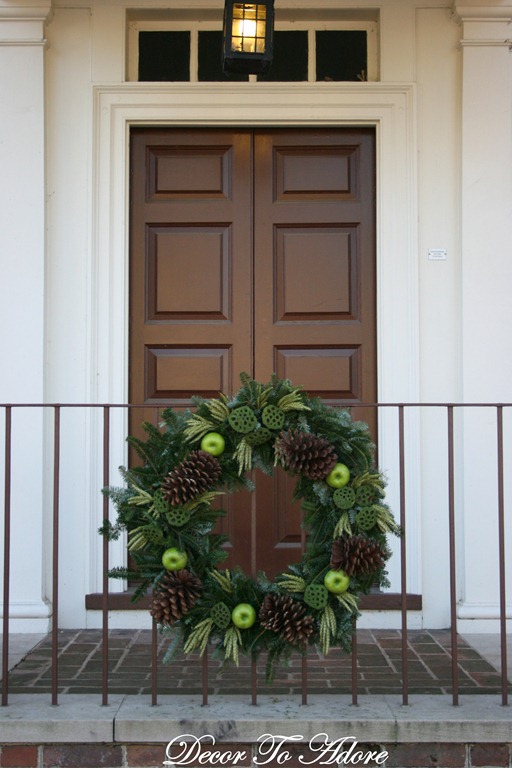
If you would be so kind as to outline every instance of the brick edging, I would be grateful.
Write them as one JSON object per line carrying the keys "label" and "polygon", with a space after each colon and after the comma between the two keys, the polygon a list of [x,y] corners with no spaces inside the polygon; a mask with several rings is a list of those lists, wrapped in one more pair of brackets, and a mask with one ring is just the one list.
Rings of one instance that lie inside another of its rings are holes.
{"label": "brick edging", "polygon": [[[166,745],[158,744],[48,744],[36,745],[4,744],[0,749],[0,768],[160,768],[166,758]],[[388,758],[381,764],[389,768],[512,768],[512,743],[461,743],[367,744],[359,742],[356,748],[364,754],[388,752]],[[191,762],[187,768],[209,768],[213,766],[225,768],[240,767],[255,765],[253,761],[256,748],[254,744],[223,744],[214,747],[218,755],[215,761]],[[309,749],[308,744],[294,744],[287,746],[287,758],[280,763],[276,760],[265,761],[265,757],[260,757],[260,763],[269,768],[304,768],[308,763],[314,765],[330,764],[336,767],[339,763],[334,760],[329,764],[329,755],[322,757]],[[377,766],[377,762],[348,762],[340,765],[359,766]]]}

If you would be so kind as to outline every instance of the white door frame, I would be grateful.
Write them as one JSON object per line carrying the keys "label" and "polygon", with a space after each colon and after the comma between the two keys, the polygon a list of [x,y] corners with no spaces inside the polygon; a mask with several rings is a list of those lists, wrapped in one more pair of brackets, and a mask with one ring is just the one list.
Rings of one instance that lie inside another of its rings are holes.
{"label": "white door frame", "polygon": [[[127,403],[128,391],[128,313],[129,133],[131,126],[270,126],[275,127],[372,126],[376,131],[377,370],[379,402],[418,402],[419,358],[415,96],[414,84],[362,83],[269,84],[265,83],[203,84],[199,83],[157,84],[133,83],[94,87],[93,140],[93,186],[90,338],[91,342],[91,401]],[[421,592],[420,521],[420,497],[418,477],[409,472],[407,507],[415,512],[408,518],[408,592]],[[382,413],[380,419],[379,463],[386,472],[397,466],[396,414]],[[419,467],[419,423],[412,417],[407,424],[408,467]],[[124,462],[125,425],[121,424],[112,435],[112,467]],[[399,556],[390,560],[391,589],[399,590]],[[91,562],[91,589],[97,589],[102,564]],[[398,511],[399,500],[396,484],[390,476],[390,505]],[[113,544],[113,561],[122,562],[123,543]],[[92,521],[91,534],[96,540],[97,521]]]}

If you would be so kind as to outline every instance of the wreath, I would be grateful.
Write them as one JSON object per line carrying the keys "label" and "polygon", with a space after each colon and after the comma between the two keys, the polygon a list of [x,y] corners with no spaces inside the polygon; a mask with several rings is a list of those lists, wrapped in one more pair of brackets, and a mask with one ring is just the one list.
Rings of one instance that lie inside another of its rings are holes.
{"label": "wreath", "polygon": [[[120,469],[126,487],[104,489],[118,510],[116,523],[106,522],[99,532],[113,540],[126,530],[133,567],[118,567],[108,572],[110,577],[137,579],[134,601],[151,591],[151,615],[163,632],[171,630],[172,640],[167,657],[198,651],[203,654],[209,643],[215,646],[214,655],[238,663],[240,653],[267,653],[267,678],[271,679],[276,663],[296,650],[306,654],[308,645],[318,645],[325,655],[333,645],[349,651],[361,596],[373,587],[387,585],[385,565],[390,555],[386,534],[399,534],[399,528],[384,500],[385,480],[374,464],[374,448],[367,424],[353,421],[347,410],[331,408],[276,375],[265,386],[242,374],[241,387],[234,398],[194,399],[195,411],[178,412],[168,407],[163,413],[160,427],[144,423],[145,441],[132,436],[127,439],[140,458],[139,465]],[[261,571],[255,580],[238,568],[222,570],[221,563],[226,557],[225,536],[213,532],[219,517],[226,513],[212,504],[217,496],[243,488],[254,489],[250,473],[253,467],[271,475],[278,464],[296,479],[294,495],[302,504],[307,543],[302,559],[271,581]]]}

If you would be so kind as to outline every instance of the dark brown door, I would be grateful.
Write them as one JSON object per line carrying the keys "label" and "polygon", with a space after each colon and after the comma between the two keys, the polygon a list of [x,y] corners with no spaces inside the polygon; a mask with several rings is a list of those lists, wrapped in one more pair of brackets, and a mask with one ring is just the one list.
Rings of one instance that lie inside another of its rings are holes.
{"label": "dark brown door", "polygon": [[[135,129],[131,138],[130,402],[148,404],[147,419],[156,406],[188,407],[192,394],[215,398],[220,390],[232,394],[238,387],[242,370],[265,382],[274,371],[335,406],[376,401],[374,133],[369,129],[253,129]],[[256,566],[273,575],[300,556],[300,510],[291,503],[291,481],[279,472],[275,478],[257,477],[257,505]],[[231,543],[230,565],[250,563],[250,498],[242,492],[226,501],[230,512],[225,526]]]}

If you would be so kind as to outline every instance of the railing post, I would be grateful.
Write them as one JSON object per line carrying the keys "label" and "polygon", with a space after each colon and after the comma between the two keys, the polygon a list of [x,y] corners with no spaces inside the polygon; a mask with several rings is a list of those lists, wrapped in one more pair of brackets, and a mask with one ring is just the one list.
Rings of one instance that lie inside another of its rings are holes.
{"label": "railing post", "polygon": [[2,643],[2,706],[8,706],[8,668],[9,646],[10,574],[10,530],[11,508],[11,458],[12,436],[12,408],[8,404],[5,409],[5,475],[4,498],[4,554],[3,575],[4,579],[3,590],[3,620]]}
{"label": "railing post", "polygon": [[497,405],[497,442],[498,486],[498,535],[499,557],[499,578],[500,628],[501,658],[501,672],[502,706],[508,705],[507,657],[506,603],[505,537],[504,494],[504,470],[503,447],[503,405]]}
{"label": "railing post", "polygon": [[[153,619],[151,626],[151,702],[152,706],[156,706],[158,701],[158,627],[156,621]],[[160,415],[160,409],[157,407],[153,409],[153,420],[154,426],[158,428]],[[127,410],[130,414],[130,409]]]}
{"label": "railing post", "polygon": [[[251,551],[251,575],[254,580],[257,574],[257,554],[256,550],[257,534],[257,510],[256,477],[254,468],[251,472],[251,479],[254,485],[254,489],[251,494],[250,525]],[[251,653],[251,701],[252,705],[257,705],[257,673],[256,658]]]}
{"label": "railing post", "polygon": [[[108,705],[108,663],[109,659],[108,646],[108,594],[109,582],[108,578],[109,562],[109,547],[108,536],[103,536],[103,568],[102,591],[102,706]],[[110,435],[110,409],[108,405],[103,406],[103,487],[107,488],[110,482],[109,473]],[[109,518],[109,500],[106,493],[103,498],[103,522],[105,526],[108,522]]]}
{"label": "railing post", "polygon": [[456,588],[456,559],[455,536],[455,500],[454,477],[454,405],[448,405],[448,465],[449,519],[449,549],[450,593],[451,635],[452,675],[452,702],[454,706],[458,705],[458,656],[457,633],[457,616],[456,605],[457,601]]}
{"label": "railing post", "polygon": [[151,702],[152,706],[157,706],[158,690],[158,671],[157,667],[158,649],[158,630],[156,621],[152,620],[151,639]]}
{"label": "railing post", "polygon": [[202,705],[207,707],[208,703],[208,686],[209,682],[208,667],[208,644],[204,651],[202,658],[202,681],[203,685],[202,696]]}
{"label": "railing post", "polygon": [[355,616],[352,617],[352,631],[351,654],[351,684],[352,706],[358,706],[358,662],[357,639],[357,620]]}
{"label": "railing post", "polygon": [[407,573],[406,550],[406,505],[405,482],[405,436],[404,413],[404,404],[399,405],[399,473],[400,495],[400,524],[402,532],[400,543],[401,569],[401,618],[402,640],[402,701],[403,705],[408,705],[409,681],[409,673],[407,653],[408,647],[407,612]]}
{"label": "railing post", "polygon": [[58,705],[58,635],[59,613],[59,504],[60,482],[60,419],[61,411],[59,405],[54,405],[54,445],[53,468],[53,540],[52,585],[52,705]]}
{"label": "railing post", "polygon": [[[307,705],[308,693],[308,644],[306,639],[303,646],[301,660],[301,705]],[[304,555],[306,548],[306,533],[304,525],[301,526],[301,556]],[[304,509],[301,517],[304,519]]]}

